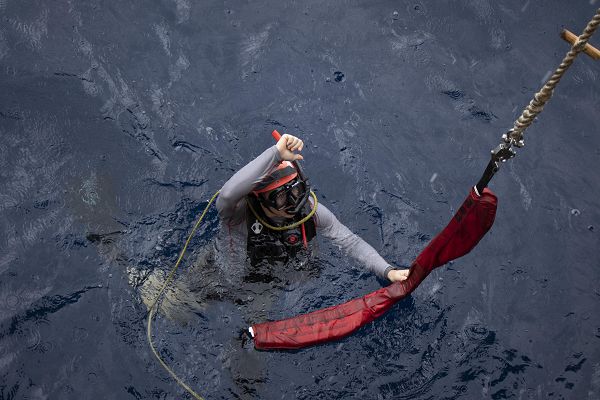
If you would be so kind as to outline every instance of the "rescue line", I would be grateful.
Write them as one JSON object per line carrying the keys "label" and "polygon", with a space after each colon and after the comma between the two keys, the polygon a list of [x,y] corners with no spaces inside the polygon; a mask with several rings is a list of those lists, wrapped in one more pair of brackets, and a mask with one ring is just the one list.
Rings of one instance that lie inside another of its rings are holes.
{"label": "rescue line", "polygon": [[491,153],[491,158],[480,180],[471,190],[469,195],[453,218],[443,231],[434,238],[413,263],[407,280],[393,283],[387,287],[342,304],[284,320],[255,324],[249,328],[249,333],[253,336],[255,347],[265,350],[272,349],[296,349],[341,338],[352,333],[381,315],[395,303],[414,291],[431,271],[449,261],[466,254],[479,242],[491,227],[494,221],[497,205],[497,198],[487,187],[500,165],[516,155],[512,147],[524,147],[523,132],[529,127],[551,97],[556,86],[577,55],[584,50],[592,57],[599,51],[587,43],[600,23],[600,8],[596,14],[586,27],[582,35],[574,39],[566,34],[562,36],[573,45],[557,69],[534,97],[508,132],[502,136],[502,141]]}
{"label": "rescue line", "polygon": [[[497,208],[497,196],[486,187],[502,163],[514,157],[513,147],[524,147],[523,133],[531,124],[551,97],[554,89],[577,55],[583,51],[592,57],[600,56],[600,51],[587,43],[600,23],[600,7],[579,38],[564,32],[563,37],[572,44],[571,48],[557,69],[531,101],[509,131],[502,136],[502,141],[491,153],[491,159],[478,183],[471,189],[467,197],[449,223],[423,250],[412,264],[408,278],[348,302],[284,320],[260,323],[251,326],[249,330],[254,339],[254,346],[258,349],[296,349],[338,339],[348,335],[385,313],[397,302],[410,294],[434,269],[470,252],[490,229],[494,222]],[[147,327],[147,338],[152,351],[160,363],[177,382],[196,399],[204,399],[177,376],[160,356],[152,341],[151,323],[156,314],[155,309],[167,286],[171,282],[178,267],[194,234],[219,192],[218,190],[212,197],[190,233],[176,263],[149,309]],[[309,191],[314,203],[311,212],[311,217],[316,211],[318,203],[315,193]],[[291,229],[306,223],[304,219],[283,228]],[[294,161],[299,175],[305,179],[299,164]],[[272,134],[277,140],[279,135],[276,130]]]}

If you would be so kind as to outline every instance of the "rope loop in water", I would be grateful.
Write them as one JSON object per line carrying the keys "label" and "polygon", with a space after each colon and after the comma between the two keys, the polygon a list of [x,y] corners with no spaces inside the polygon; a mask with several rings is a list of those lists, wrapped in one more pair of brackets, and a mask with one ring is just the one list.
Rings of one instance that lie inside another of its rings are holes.
{"label": "rope loop in water", "polygon": [[157,304],[164,292],[166,288],[172,280],[179,265],[195,232],[204,218],[209,208],[219,194],[218,190],[212,197],[194,226],[175,264],[156,297],[149,308],[147,327],[147,340],[154,355],[163,367],[174,379],[174,380],[197,400],[204,400],[203,397],[196,392],[181,379],[177,375],[166,363],[161,357],[153,344],[151,330],[152,321],[155,315],[154,311]]}

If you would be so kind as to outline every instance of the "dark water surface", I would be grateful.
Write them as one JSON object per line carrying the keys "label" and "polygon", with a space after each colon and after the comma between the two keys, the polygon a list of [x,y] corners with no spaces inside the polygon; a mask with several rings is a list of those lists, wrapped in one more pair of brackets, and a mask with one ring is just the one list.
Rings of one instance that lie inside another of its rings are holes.
{"label": "dark water surface", "polygon": [[[0,399],[173,399],[187,396],[154,359],[145,338],[146,305],[173,264],[190,228],[210,197],[232,173],[273,143],[269,133],[274,128],[299,135],[306,141],[305,166],[321,200],[345,223],[394,263],[408,263],[446,223],[484,169],[488,155],[569,47],[557,36],[562,26],[579,33],[600,6],[593,1],[346,1],[342,2],[66,1],[0,0]],[[380,288],[383,283],[322,241],[318,271],[280,271],[266,292],[226,289],[229,274],[212,270],[203,253],[217,232],[218,222],[214,208],[194,241],[154,327],[157,346],[179,375],[208,399],[475,399],[600,399],[600,135],[600,63],[582,55],[568,72],[542,116],[527,132],[525,148],[501,170],[490,186],[500,197],[495,227],[471,254],[433,273],[416,292],[381,319],[341,341],[294,352],[259,352],[241,346],[237,331],[257,315],[279,318],[338,303]]]}

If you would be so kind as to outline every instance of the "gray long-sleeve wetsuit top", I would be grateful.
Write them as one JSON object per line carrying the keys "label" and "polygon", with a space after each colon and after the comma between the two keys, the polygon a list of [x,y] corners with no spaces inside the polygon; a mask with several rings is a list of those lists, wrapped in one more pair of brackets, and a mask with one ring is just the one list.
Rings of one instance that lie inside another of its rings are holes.
{"label": "gray long-sleeve wetsuit top", "polygon": [[[246,197],[271,169],[282,161],[278,150],[275,145],[266,150],[260,155],[233,175],[223,186],[215,203],[221,219],[221,227],[217,240],[219,251],[245,258],[248,235],[246,218],[247,212],[247,202]],[[380,277],[386,278],[387,273],[391,267],[378,253],[375,249],[351,231],[336,218],[323,204],[319,202],[315,216],[315,221],[317,232],[329,238],[347,254],[354,258]]]}

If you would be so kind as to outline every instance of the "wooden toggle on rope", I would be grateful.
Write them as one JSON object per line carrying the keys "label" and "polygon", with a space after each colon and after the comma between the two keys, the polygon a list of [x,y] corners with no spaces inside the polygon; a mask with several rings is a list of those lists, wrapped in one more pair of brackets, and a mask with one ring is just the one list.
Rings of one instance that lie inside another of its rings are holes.
{"label": "wooden toggle on rope", "polygon": [[[578,54],[586,49],[588,40],[593,34],[600,23],[600,7],[595,15],[586,27],[583,33],[573,42],[570,50],[554,73],[548,80],[539,92],[535,94],[533,99],[525,109],[520,117],[516,120],[512,129],[509,134],[509,138],[515,146],[522,147],[523,143],[522,135],[525,129],[530,126],[534,119],[543,109],[548,100],[551,98],[554,89],[559,82],[566,71],[571,65]],[[598,50],[589,45],[588,49]]]}
{"label": "wooden toggle on rope", "polygon": [[[600,50],[591,45],[587,42],[583,50],[586,54],[596,60],[600,60]],[[578,38],[575,34],[564,28],[561,33],[561,37],[568,42],[573,46],[576,42]]]}
{"label": "wooden toggle on rope", "polygon": [[551,98],[554,90],[566,71],[571,65],[579,53],[584,52],[594,59],[600,58],[600,51],[591,45],[587,43],[600,24],[600,7],[594,16],[587,25],[582,34],[578,37],[565,29],[560,35],[573,46],[563,59],[559,66],[540,90],[536,93],[519,118],[515,121],[512,129],[502,136],[502,141],[492,152],[492,158],[488,164],[484,173],[480,180],[475,187],[478,192],[482,192],[499,168],[500,162],[504,162],[515,156],[515,151],[510,147],[514,146],[519,148],[524,146],[523,132],[530,126],[543,109],[545,105]]}

